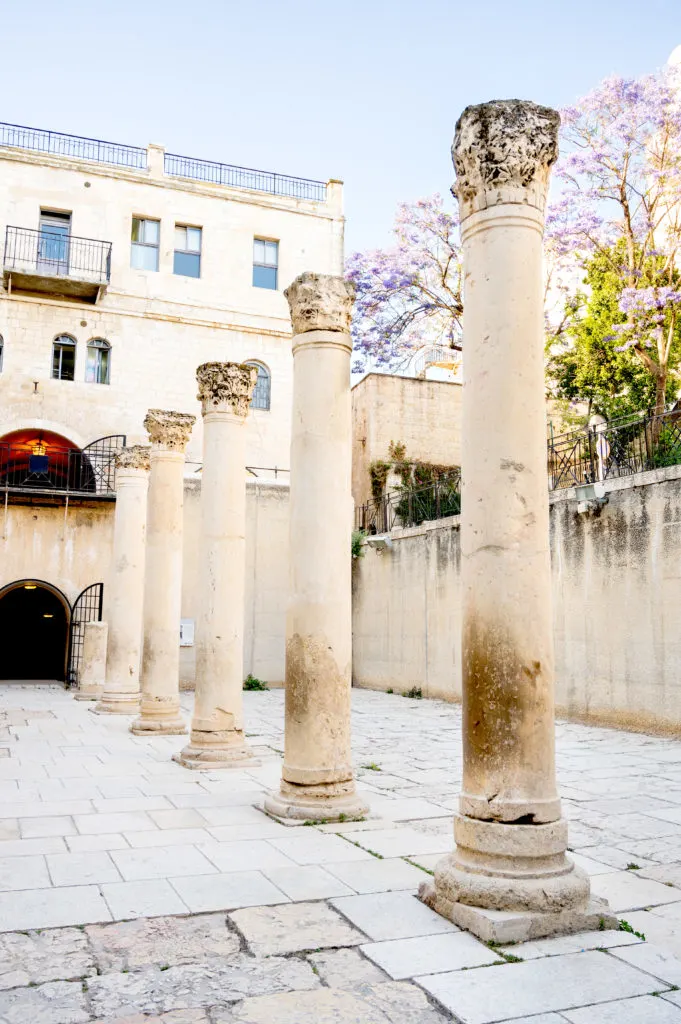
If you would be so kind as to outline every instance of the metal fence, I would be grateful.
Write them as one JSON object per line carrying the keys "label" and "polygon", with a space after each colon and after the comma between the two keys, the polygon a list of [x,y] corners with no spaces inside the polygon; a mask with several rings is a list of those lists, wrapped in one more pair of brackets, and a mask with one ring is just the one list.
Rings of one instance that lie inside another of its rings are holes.
{"label": "metal fence", "polygon": [[240,189],[259,191],[302,199],[322,202],[326,201],[327,186],[324,182],[294,177],[273,172],[268,172],[173,154],[165,154],[164,169],[166,175],[208,182]]}
{"label": "metal fence", "polygon": [[147,149],[83,137],[0,122],[0,146],[25,149],[96,162],[121,166],[137,169],[147,169]]}
{"label": "metal fence", "polygon": [[674,410],[658,415],[637,414],[614,421],[552,438],[548,443],[548,471],[549,489],[554,490],[611,479],[666,466],[681,464],[681,411]]}
{"label": "metal fence", "polygon": [[426,521],[459,514],[461,510],[461,476],[459,470],[453,470],[442,475],[436,480],[424,486],[389,493],[356,508],[356,528],[370,535],[386,533],[397,527],[417,526]]}
{"label": "metal fence", "polygon": [[113,498],[115,494],[115,455],[125,444],[125,435],[115,435],[100,439],[84,449],[47,447],[38,443],[33,444],[0,442],[0,492],[46,493]]}
{"label": "metal fence", "polygon": [[3,266],[5,270],[49,276],[72,277],[106,285],[110,280],[112,243],[74,236],[42,229],[34,229],[8,226],[6,231]]}
{"label": "metal fence", "polygon": [[[547,443],[548,490],[568,488],[626,476],[666,466],[681,465],[681,410],[676,409],[659,415],[638,413],[612,422],[553,437]],[[460,513],[461,507],[461,486],[460,471],[456,470],[441,477],[434,483],[415,489],[408,488],[389,493],[356,508],[355,528],[369,534],[383,534],[397,527],[406,527]]]}

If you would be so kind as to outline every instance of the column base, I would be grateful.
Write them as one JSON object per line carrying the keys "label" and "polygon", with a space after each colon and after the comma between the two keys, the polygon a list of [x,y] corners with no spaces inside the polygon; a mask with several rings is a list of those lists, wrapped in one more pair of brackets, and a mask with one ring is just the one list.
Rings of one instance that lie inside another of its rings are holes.
{"label": "column base", "polygon": [[80,701],[97,701],[100,699],[102,692],[102,687],[91,690],[77,690],[73,695],[74,699]]}
{"label": "column base", "polygon": [[583,930],[618,927],[606,902],[591,898],[589,877],[566,856],[567,823],[564,819],[540,825],[517,825],[486,821],[455,814],[454,826],[456,849],[437,863],[433,882],[422,883],[418,896],[435,911],[485,941],[513,942]]}
{"label": "column base", "polygon": [[264,809],[270,816],[286,821],[295,820],[304,821],[308,820],[331,822],[346,820],[357,820],[366,816],[369,809],[368,804],[357,794],[352,780],[346,782],[311,785],[298,785],[282,780],[279,792],[271,794],[265,798]]}
{"label": "column base", "polygon": [[211,747],[190,742],[182,751],[174,755],[172,759],[183,767],[194,770],[209,770],[251,768],[259,766],[262,762],[257,759],[248,745],[243,743],[226,746]]}
{"label": "column base", "polygon": [[101,714],[139,715],[141,698],[139,692],[135,693],[124,693],[118,694],[105,692],[101,694],[98,704],[91,709],[94,713]]}
{"label": "column base", "polygon": [[179,698],[175,696],[163,697],[152,697],[142,693],[139,717],[130,725],[130,731],[136,735],[184,735],[187,731],[187,726],[180,713]]}
{"label": "column base", "polygon": [[552,912],[530,911],[502,911],[472,906],[459,902],[452,902],[438,892],[434,882],[424,882],[419,889],[419,899],[438,913],[483,941],[496,944],[520,943],[534,939],[578,932],[617,929],[618,923],[606,901],[594,897],[586,901],[584,907]]}

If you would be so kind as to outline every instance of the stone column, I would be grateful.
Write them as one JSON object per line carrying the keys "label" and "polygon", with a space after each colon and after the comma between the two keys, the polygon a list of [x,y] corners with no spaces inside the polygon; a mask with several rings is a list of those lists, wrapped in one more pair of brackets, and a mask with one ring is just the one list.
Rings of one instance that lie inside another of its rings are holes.
{"label": "stone column", "polygon": [[203,419],[203,463],[201,477],[201,532],[198,556],[201,583],[195,633],[196,663],[195,700],[190,742],[175,759],[188,768],[226,768],[257,764],[243,735],[243,652],[245,583],[245,426],[258,368],[241,364],[211,362],[198,367],[197,376]]}
{"label": "stone column", "polygon": [[510,941],[593,927],[604,917],[610,922],[606,905],[589,900],[589,878],[566,857],[567,829],[556,788],[554,749],[554,679],[546,447],[542,257],[544,210],[551,166],[557,159],[559,116],[554,110],[511,99],[467,108],[458,121],[452,153],[457,177],[454,190],[459,202],[465,271],[461,553],[463,617],[463,785],[454,826],[456,850],[437,865],[434,882],[422,885],[421,897],[438,911],[485,940]]}
{"label": "stone column", "polygon": [[107,645],[107,623],[100,621],[91,621],[84,624],[82,662],[79,674],[78,689],[74,696],[78,700],[96,700],[100,697],[104,685]]}
{"label": "stone column", "polygon": [[112,565],[107,598],[109,628],[105,687],[95,711],[104,713],[134,714],[140,710],[140,669],[144,588],[145,539],[149,469],[149,447],[140,445],[125,448],[117,455],[116,492]]}
{"label": "stone column", "polygon": [[286,632],[286,692],[285,753],[280,792],[267,798],[265,808],[278,817],[337,820],[339,816],[360,817],[368,810],[356,793],[352,772],[350,734],[351,662],[351,540],[352,518],[351,477],[350,323],[354,293],[351,285],[339,277],[304,273],[286,291],[292,315],[294,368],[291,452],[290,531],[290,591]]}
{"label": "stone column", "polygon": [[195,420],[194,416],[177,412],[151,409],[143,422],[151,440],[149,489],[147,513],[146,551],[141,682],[142,693],[140,715],[130,727],[134,734],[182,734],[187,730],[180,714],[179,693],[179,640],[181,609],[183,504],[184,478],[184,452]]}

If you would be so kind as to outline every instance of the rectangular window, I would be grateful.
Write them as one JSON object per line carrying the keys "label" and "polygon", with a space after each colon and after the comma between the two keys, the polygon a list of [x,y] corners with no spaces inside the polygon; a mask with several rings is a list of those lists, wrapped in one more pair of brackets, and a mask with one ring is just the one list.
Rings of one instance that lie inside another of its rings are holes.
{"label": "rectangular window", "polygon": [[276,290],[278,274],[278,242],[255,238],[253,253],[253,286]]}
{"label": "rectangular window", "polygon": [[160,222],[156,220],[145,219],[133,217],[131,239],[131,266],[136,269],[152,271],[158,271],[159,263]]}
{"label": "rectangular window", "polygon": [[177,275],[199,278],[200,272],[202,229],[189,226],[175,225],[175,234],[174,263],[173,272]]}

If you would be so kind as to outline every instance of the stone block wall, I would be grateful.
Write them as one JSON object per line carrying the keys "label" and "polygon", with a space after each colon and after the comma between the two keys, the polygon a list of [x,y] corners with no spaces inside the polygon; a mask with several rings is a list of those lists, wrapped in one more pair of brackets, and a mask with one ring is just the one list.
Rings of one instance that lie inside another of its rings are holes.
{"label": "stone block wall", "polygon": [[[551,496],[551,540],[556,660],[556,700],[558,713],[579,719],[648,730],[681,731],[681,467],[672,467],[607,482],[608,502],[599,513],[578,513],[574,489],[557,492]],[[379,552],[368,547],[354,565],[354,681],[357,686],[402,692],[416,685],[427,696],[456,701],[461,696],[459,516],[393,533],[393,548]]]}

